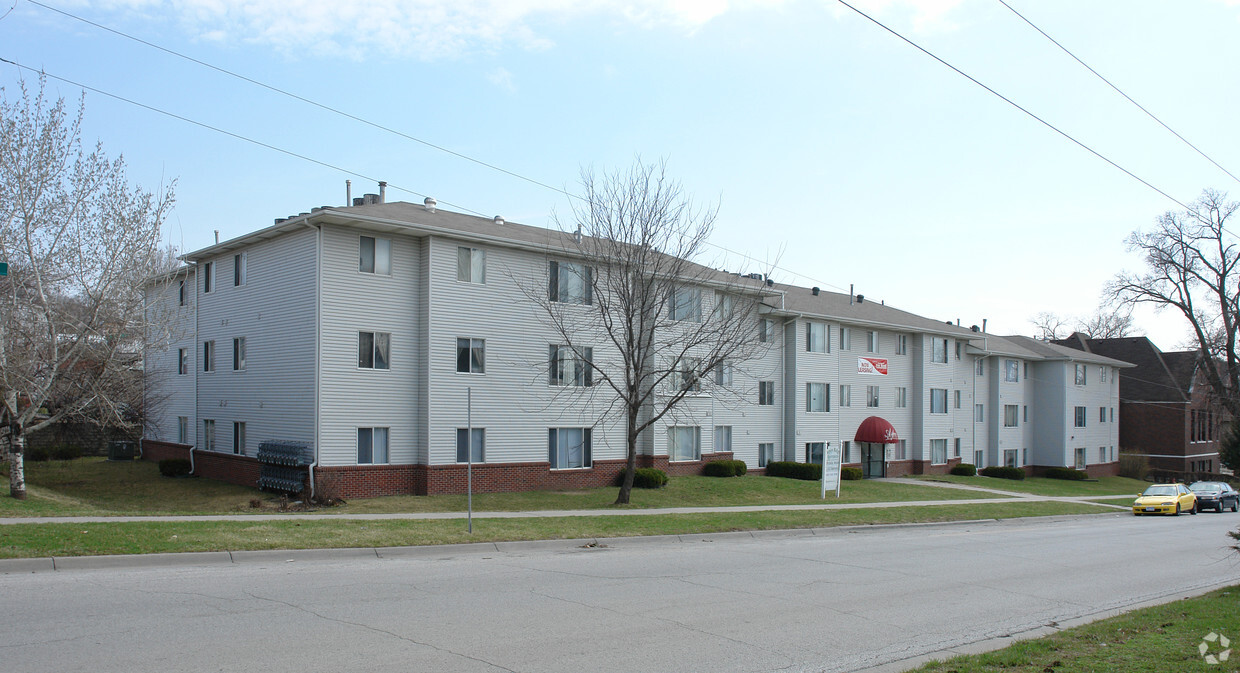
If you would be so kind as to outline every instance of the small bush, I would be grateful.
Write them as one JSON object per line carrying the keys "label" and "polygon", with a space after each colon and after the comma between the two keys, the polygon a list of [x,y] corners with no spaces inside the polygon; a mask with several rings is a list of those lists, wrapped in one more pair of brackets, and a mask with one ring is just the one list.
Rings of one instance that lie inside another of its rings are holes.
{"label": "small bush", "polygon": [[984,467],[980,472],[983,476],[1000,478],[1012,480],[1024,480],[1026,475],[1023,469],[1015,467],[999,466]]}
{"label": "small bush", "polygon": [[1088,476],[1086,472],[1066,467],[1053,467],[1046,470],[1044,476],[1048,478],[1068,480],[1086,480]]}
{"label": "small bush", "polygon": [[861,468],[851,467],[845,467],[841,469],[840,476],[841,480],[861,480],[864,478],[864,474]]}
{"label": "small bush", "polygon": [[83,451],[81,447],[73,444],[62,444],[55,447],[51,450],[51,455],[53,459],[66,461],[80,459],[83,455]]}
{"label": "small bush", "polygon": [[51,454],[46,448],[36,447],[27,447],[24,451],[25,460],[31,462],[46,462],[50,460]]}
{"label": "small bush", "polygon": [[187,459],[165,459],[158,462],[158,467],[161,474],[166,477],[180,477],[189,475],[191,471],[191,462]]}
{"label": "small bush", "polygon": [[1142,456],[1120,452],[1119,457],[1119,476],[1145,481],[1148,475],[1150,470],[1148,459]]}
{"label": "small bush", "polygon": [[814,481],[822,479],[822,466],[818,464],[793,462],[789,461],[778,461],[769,463],[766,468],[766,476],[772,476]]}
{"label": "small bush", "polygon": [[635,470],[633,486],[639,488],[653,489],[660,488],[667,484],[668,480],[667,474],[663,471],[656,468],[639,468]]}
{"label": "small bush", "polygon": [[961,476],[975,476],[977,473],[977,469],[974,464],[965,463],[961,463],[954,466],[950,469],[950,474]]}
{"label": "small bush", "polygon": [[736,460],[715,460],[707,463],[703,466],[703,473],[705,476],[720,477],[724,477],[743,476],[747,471],[747,467],[744,461]]}

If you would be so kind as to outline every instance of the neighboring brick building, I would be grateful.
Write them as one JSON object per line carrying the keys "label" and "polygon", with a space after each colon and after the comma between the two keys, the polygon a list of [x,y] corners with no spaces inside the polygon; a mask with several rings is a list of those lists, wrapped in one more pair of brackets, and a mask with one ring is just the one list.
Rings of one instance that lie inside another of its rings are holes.
{"label": "neighboring brick building", "polygon": [[1217,472],[1219,468],[1219,450],[1222,416],[1220,409],[1212,402],[1209,384],[1199,366],[1201,355],[1198,351],[1162,352],[1147,337],[1131,337],[1092,339],[1076,332],[1069,338],[1054,343],[1129,362],[1137,366],[1125,371],[1120,384],[1120,414],[1119,441],[1122,452],[1142,456],[1148,459],[1151,468],[1181,472]]}

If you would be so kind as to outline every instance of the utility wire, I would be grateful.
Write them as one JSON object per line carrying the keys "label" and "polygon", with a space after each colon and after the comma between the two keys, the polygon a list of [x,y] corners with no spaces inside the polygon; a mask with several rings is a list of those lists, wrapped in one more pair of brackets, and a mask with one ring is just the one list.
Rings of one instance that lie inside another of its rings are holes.
{"label": "utility wire", "polygon": [[[122,102],[243,141],[258,146],[349,175],[374,182],[379,180],[358,172],[245,136],[115,94],[63,77],[30,67],[9,59],[0,57],[0,61],[24,70],[78,87]],[[483,217],[482,213],[457,204],[444,201],[446,205]],[[390,188],[423,197],[427,195],[389,183]]]}
{"label": "utility wire", "polygon": [[34,0],[27,0],[32,4],[136,42],[188,61],[332,113],[409,140],[456,157],[559,193],[571,198],[581,199],[581,197],[561,189],[506,169],[366,119],[274,86],[159,45]]}
{"label": "utility wire", "polygon": [[1234,180],[1240,182],[1239,178],[1221,165],[1216,161],[1165,123],[1151,112],[1129,96],[1117,86],[1099,73],[1056,40],[1015,9],[1004,0],[997,0],[1031,27],[1041,34],[1118,93],[1148,116]]}
{"label": "utility wire", "polygon": [[919,45],[903,35],[845,1],[846,0],[836,0],[841,4],[928,56],[1004,101],[1068,140],[1085,150],[1186,210],[1191,210],[1187,205],[1121,166],[1092,148],[1023,107]]}

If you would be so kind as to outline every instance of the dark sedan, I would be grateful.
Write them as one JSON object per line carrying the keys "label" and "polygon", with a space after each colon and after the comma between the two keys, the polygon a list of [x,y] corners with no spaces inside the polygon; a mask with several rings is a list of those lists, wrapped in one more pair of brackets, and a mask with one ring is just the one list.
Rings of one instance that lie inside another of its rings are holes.
{"label": "dark sedan", "polygon": [[1199,510],[1212,509],[1221,513],[1227,507],[1233,512],[1240,510],[1240,494],[1226,482],[1199,481],[1191,484],[1189,488],[1197,497]]}

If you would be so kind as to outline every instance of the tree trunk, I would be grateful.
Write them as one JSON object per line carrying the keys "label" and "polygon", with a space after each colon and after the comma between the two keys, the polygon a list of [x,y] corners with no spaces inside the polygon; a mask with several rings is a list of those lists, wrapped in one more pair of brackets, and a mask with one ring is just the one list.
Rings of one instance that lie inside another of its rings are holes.
{"label": "tree trunk", "polygon": [[9,458],[10,496],[19,500],[25,500],[27,495],[24,474],[24,453],[25,437],[23,432],[13,429],[11,436],[11,452]]}
{"label": "tree trunk", "polygon": [[633,486],[636,464],[637,434],[633,432],[632,428],[636,427],[637,415],[635,411],[630,409],[628,415],[627,442],[627,454],[624,475],[617,498],[613,504],[629,504],[631,491]]}

